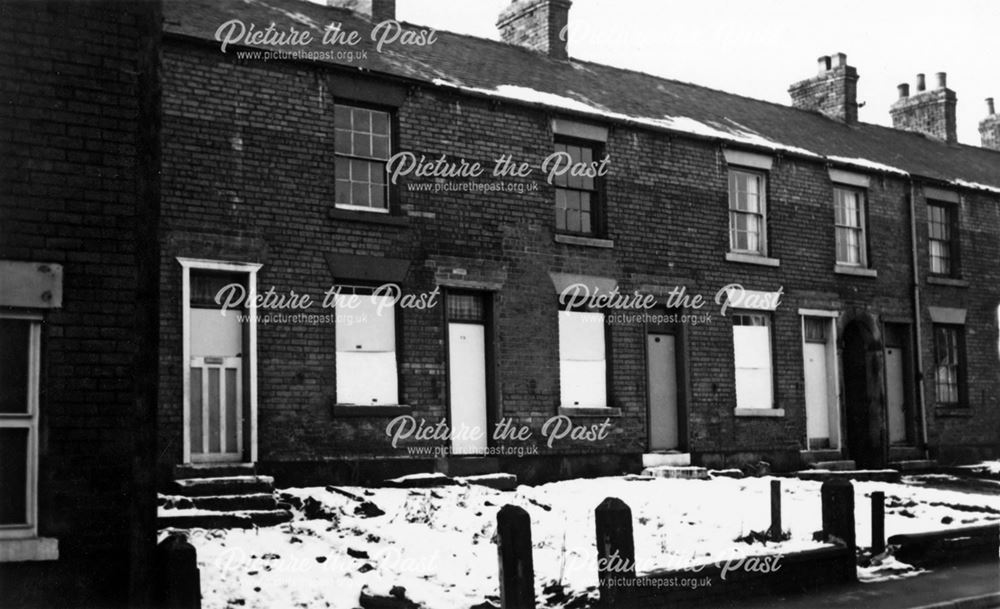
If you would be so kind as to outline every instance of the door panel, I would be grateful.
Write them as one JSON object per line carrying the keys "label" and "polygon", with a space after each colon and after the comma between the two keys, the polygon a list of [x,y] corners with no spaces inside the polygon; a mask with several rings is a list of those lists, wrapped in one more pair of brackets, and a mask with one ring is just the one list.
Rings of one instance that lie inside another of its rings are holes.
{"label": "door panel", "polygon": [[[482,454],[488,444],[486,357],[486,345],[485,326],[481,324],[450,322],[449,327],[449,381],[452,440],[452,450],[454,454]],[[471,437],[471,430],[478,430],[477,437]]]}
{"label": "door panel", "polygon": [[680,444],[675,337],[667,334],[649,334],[647,338],[647,352],[648,368],[647,372],[649,399],[649,416],[650,450],[666,450],[677,449]]}
{"label": "door panel", "polygon": [[240,461],[242,456],[242,378],[240,357],[193,357],[191,363],[191,452],[193,461]]}
{"label": "door panel", "polygon": [[907,437],[905,410],[905,398],[903,350],[897,347],[886,348],[886,358],[885,362],[886,374],[886,398],[888,414],[889,439],[891,443],[906,443]]}

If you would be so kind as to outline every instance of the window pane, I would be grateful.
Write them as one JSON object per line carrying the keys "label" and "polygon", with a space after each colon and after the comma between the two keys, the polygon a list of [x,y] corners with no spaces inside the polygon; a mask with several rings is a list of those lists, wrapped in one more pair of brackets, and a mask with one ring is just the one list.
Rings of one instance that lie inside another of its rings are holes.
{"label": "window pane", "polygon": [[483,321],[485,317],[485,309],[482,296],[477,294],[460,294],[450,293],[447,298],[447,309],[448,319],[452,321]]}
{"label": "window pane", "polygon": [[0,428],[0,525],[28,524],[27,503],[28,443],[29,430],[25,428]]}
{"label": "window pane", "polygon": [[28,399],[29,335],[30,322],[26,320],[0,319],[0,413],[28,413]]}
{"label": "window pane", "polygon": [[335,129],[335,152],[338,154],[351,154],[352,149],[351,146],[351,133],[349,130],[339,129]]}
{"label": "window pane", "polygon": [[807,342],[826,342],[826,334],[829,323],[827,319],[823,318],[806,317],[804,320],[804,337]]}

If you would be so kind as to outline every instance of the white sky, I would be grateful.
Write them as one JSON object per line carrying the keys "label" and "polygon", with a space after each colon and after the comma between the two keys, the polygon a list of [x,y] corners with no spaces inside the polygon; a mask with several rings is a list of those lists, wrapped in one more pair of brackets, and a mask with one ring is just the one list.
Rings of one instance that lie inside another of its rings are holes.
{"label": "white sky", "polygon": [[[961,142],[979,146],[978,123],[986,114],[984,98],[994,96],[1000,104],[1000,77],[997,26],[1000,21],[1000,3],[996,0],[837,0],[750,0],[574,0],[570,13],[569,52],[573,57],[632,69],[788,105],[787,87],[793,82],[815,75],[817,57],[843,51],[859,73],[858,101],[866,104],[858,111],[861,121],[890,125],[888,109],[897,96],[896,85],[908,81],[913,92],[916,73],[925,72],[929,89],[936,85],[936,72],[948,72],[948,86],[958,93],[958,135]],[[498,38],[495,23],[499,13],[511,0],[397,0],[397,16],[400,20],[483,37]]]}

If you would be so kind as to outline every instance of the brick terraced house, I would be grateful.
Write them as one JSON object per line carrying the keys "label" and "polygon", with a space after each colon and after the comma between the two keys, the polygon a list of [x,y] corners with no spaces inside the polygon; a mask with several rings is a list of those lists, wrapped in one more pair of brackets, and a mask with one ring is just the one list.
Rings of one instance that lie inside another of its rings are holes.
{"label": "brick terraced house", "polygon": [[[870,468],[911,460],[963,461],[1000,453],[998,306],[1000,302],[1000,124],[994,111],[982,124],[984,148],[959,144],[955,135],[956,96],[940,73],[933,88],[901,86],[891,129],[857,121],[857,72],[842,54],[821,57],[816,75],[792,85],[790,107],[568,57],[561,30],[568,22],[569,0],[514,0],[498,18],[502,42],[402,25],[412,36],[379,45],[370,36],[376,23],[394,16],[394,3],[374,0],[361,12],[293,0],[193,0],[164,6],[158,448],[161,476],[182,468],[250,469],[275,474],[281,481],[371,479],[421,471],[506,471],[530,480],[637,470],[643,461],[729,467],[765,460],[781,471],[832,460]],[[405,415],[453,430],[509,423],[532,431],[528,439],[461,437],[391,442],[386,426]],[[655,305],[644,318],[600,302],[573,308],[558,296],[571,286],[593,293],[648,296]],[[479,162],[485,177],[399,175],[405,154],[453,167]],[[604,171],[546,176],[542,165],[552,154]],[[312,295],[311,320],[270,306],[291,292]],[[501,156],[532,167],[528,175],[495,178],[488,173]],[[222,314],[220,295],[259,294],[260,304]],[[259,32],[309,31],[313,42],[291,46]],[[361,304],[325,308],[319,303],[332,286]],[[500,182],[504,191],[462,190],[475,182]],[[396,283],[410,306],[376,290]],[[321,41],[330,23],[340,24],[332,44]],[[577,433],[551,438],[566,422],[568,416]],[[416,447],[451,448],[451,457]]]}

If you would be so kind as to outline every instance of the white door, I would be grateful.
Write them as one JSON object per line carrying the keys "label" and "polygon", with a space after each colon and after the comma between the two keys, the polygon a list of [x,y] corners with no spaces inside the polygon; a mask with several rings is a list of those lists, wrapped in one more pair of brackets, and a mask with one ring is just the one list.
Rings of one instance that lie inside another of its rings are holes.
{"label": "white door", "polygon": [[675,336],[667,334],[648,334],[647,345],[649,408],[650,450],[671,450],[679,447],[679,419],[675,341]]}
{"label": "white door", "polygon": [[807,448],[811,450],[826,449],[837,449],[839,445],[839,400],[837,386],[836,355],[834,345],[834,326],[832,318],[822,317],[803,317],[803,354],[804,388],[806,407]]}
{"label": "white door", "polygon": [[886,398],[887,402],[889,437],[890,443],[896,444],[905,443],[907,438],[904,407],[905,399],[904,381],[903,350],[898,347],[888,347],[886,351],[885,363],[886,377]]}
{"label": "white door", "polygon": [[190,312],[190,379],[189,412],[191,459],[196,462],[241,461],[243,456],[243,378],[242,361],[243,329],[235,310],[223,315],[220,309],[192,308]]}
{"label": "white door", "polygon": [[452,442],[452,452],[456,455],[484,454],[488,442],[485,328],[484,324],[451,322],[449,326],[449,381]]}
{"label": "white door", "polygon": [[815,443],[817,448],[828,448],[830,439],[829,410],[828,395],[829,397],[827,350],[827,344],[816,342],[805,342],[803,351],[804,355],[805,390],[807,421],[807,433],[811,445]]}

